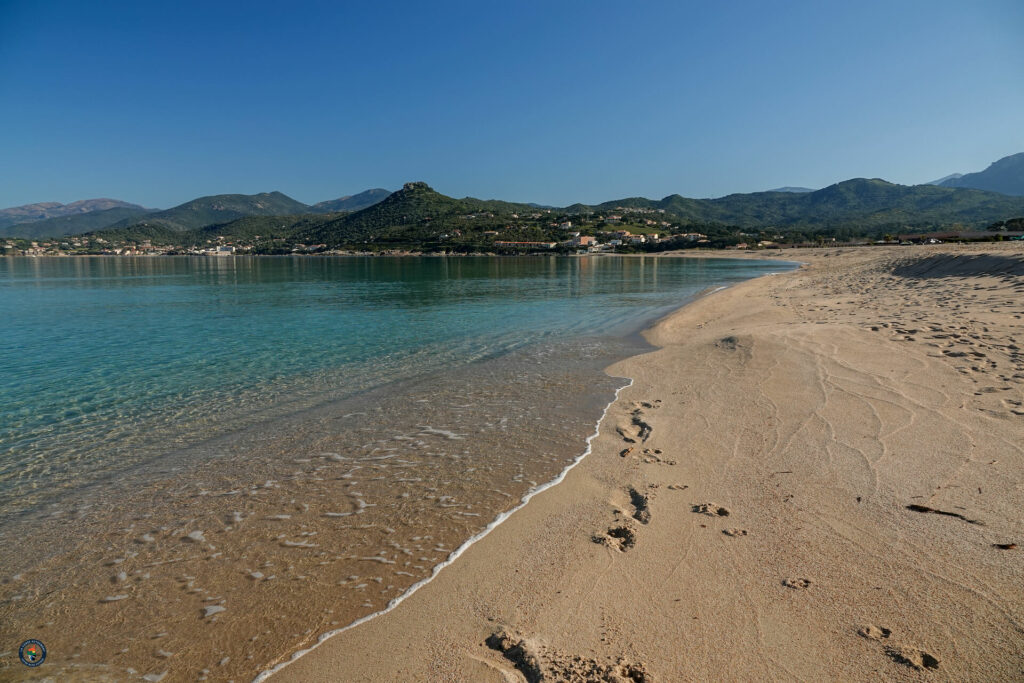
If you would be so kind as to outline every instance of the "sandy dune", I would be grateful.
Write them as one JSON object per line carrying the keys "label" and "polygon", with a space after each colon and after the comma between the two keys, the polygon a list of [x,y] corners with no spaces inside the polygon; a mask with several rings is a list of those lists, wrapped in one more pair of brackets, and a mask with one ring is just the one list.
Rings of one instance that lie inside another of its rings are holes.
{"label": "sandy dune", "polygon": [[272,681],[524,681],[857,680],[1024,681],[1024,549],[1024,491],[1024,244],[981,247],[881,248],[798,252],[807,267],[715,293],[664,319],[647,334],[660,350],[622,362],[608,371],[636,379],[607,414],[593,453],[560,484],[537,497],[394,611],[333,638],[273,676]]}

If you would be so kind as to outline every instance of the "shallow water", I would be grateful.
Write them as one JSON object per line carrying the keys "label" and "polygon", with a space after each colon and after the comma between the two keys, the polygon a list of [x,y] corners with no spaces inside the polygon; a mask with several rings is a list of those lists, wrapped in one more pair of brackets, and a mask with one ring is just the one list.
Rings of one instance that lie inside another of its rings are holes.
{"label": "shallow water", "polygon": [[[48,644],[51,672],[87,678],[169,674],[165,680],[247,679],[331,629],[382,608],[530,490],[555,476],[580,453],[602,409],[626,380],[606,376],[600,368],[645,348],[634,332],[701,290],[788,267],[775,262],[603,257],[537,258],[320,258],[0,259],[0,293],[5,309],[0,361],[0,545],[0,635],[9,642],[36,636]],[[0,667],[18,666],[9,653]]]}

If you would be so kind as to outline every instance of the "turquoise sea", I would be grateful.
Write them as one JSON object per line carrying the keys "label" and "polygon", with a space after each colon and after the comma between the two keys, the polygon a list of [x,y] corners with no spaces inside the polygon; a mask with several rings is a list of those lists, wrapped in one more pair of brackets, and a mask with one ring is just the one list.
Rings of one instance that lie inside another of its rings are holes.
{"label": "turquoise sea", "polygon": [[206,258],[132,258],[0,259],[0,299],[4,309],[0,351],[0,499],[9,505],[25,494],[108,473],[166,450],[308,405],[431,372],[452,369],[522,347],[578,336],[624,337],[701,290],[787,267],[773,262],[612,257],[576,258]]}
{"label": "turquoise sea", "polygon": [[[508,257],[0,258],[0,544],[19,551],[0,554],[0,638],[13,642],[28,630],[48,643],[49,663],[58,679],[88,666],[94,677],[159,676],[171,671],[175,680],[193,680],[214,667],[224,679],[249,680],[321,635],[379,611],[431,574],[458,548],[580,456],[604,409],[628,380],[602,371],[618,359],[650,349],[637,332],[700,293],[794,265],[770,261],[606,256],[576,257]],[[155,633],[172,660],[154,656],[149,635]],[[0,679],[21,671],[0,657]]]}

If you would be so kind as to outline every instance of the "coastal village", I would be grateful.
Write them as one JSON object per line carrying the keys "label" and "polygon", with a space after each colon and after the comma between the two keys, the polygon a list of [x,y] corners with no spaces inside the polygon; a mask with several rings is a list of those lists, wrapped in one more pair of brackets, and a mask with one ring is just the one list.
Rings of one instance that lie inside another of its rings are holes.
{"label": "coastal village", "polygon": [[[577,254],[629,252],[672,244],[673,248],[710,245],[708,234],[688,230],[682,225],[664,219],[665,210],[617,207],[615,213],[586,216],[584,220],[565,216],[550,221],[551,210],[525,215],[515,213],[503,216],[488,212],[470,213],[458,217],[468,226],[437,233],[435,237],[436,248],[432,252],[447,252],[443,245],[475,237],[482,253],[498,254],[512,252],[557,251]],[[419,253],[406,250],[331,248],[326,244],[310,244],[255,235],[249,238],[215,235],[197,243],[192,233],[186,233],[178,243],[161,243],[150,240],[113,239],[96,234],[89,234],[32,240],[16,238],[0,238],[0,254],[28,256],[74,256],[78,255],[137,256],[190,255],[217,257],[273,253],[302,255],[313,254],[330,255]],[[503,234],[517,235],[525,231],[537,232],[538,228],[551,238],[542,240],[502,239]],[[508,222],[497,229],[479,230],[478,223]],[[655,219],[645,214],[656,214]]]}
{"label": "coastal village", "polygon": [[[449,251],[442,248],[429,250],[390,249],[328,248],[327,244],[288,243],[283,239],[271,240],[278,245],[270,254],[261,246],[259,234],[250,240],[219,237],[206,240],[205,244],[155,244],[151,241],[117,241],[88,235],[37,240],[0,237],[0,255],[37,257],[102,256],[199,256],[220,257],[262,255],[355,255],[471,254],[488,255],[553,252],[579,255],[648,252],[694,248],[717,248],[729,250],[749,250],[821,247],[820,242],[786,240],[782,235],[776,235],[774,240],[756,238],[727,245],[713,244],[707,234],[699,232],[648,233],[625,230],[583,232],[573,229],[573,223],[568,221],[557,226],[566,232],[562,240],[501,240],[499,231],[484,231],[493,248],[470,252]],[[877,240],[859,240],[843,243],[847,246],[941,244],[945,242],[1024,241],[1024,231],[953,231],[937,233],[909,233],[890,236]],[[439,235],[440,240],[461,236],[460,232]],[[838,244],[834,238],[827,243]]]}
{"label": "coastal village", "polygon": [[942,233],[921,226],[894,225],[891,231],[848,229],[845,233],[802,226],[763,226],[754,228],[716,223],[697,223],[661,208],[616,205],[596,210],[590,207],[561,209],[488,208],[469,212],[466,205],[436,193],[423,183],[410,183],[383,202],[365,210],[314,215],[248,216],[187,230],[179,224],[145,220],[131,226],[56,237],[0,237],[0,255],[29,256],[164,256],[177,255],[223,257],[242,255],[507,255],[529,253],[580,255],[600,253],[648,253],[695,248],[754,250],[843,245],[854,246],[1024,239],[1024,218],[1000,220],[983,229],[965,230],[960,223]]}

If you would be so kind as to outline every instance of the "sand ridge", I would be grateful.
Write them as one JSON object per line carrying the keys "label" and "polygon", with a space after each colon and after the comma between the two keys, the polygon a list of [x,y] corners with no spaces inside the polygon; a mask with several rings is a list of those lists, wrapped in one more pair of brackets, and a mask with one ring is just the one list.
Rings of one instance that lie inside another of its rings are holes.
{"label": "sand ridge", "polygon": [[1024,354],[1023,251],[1019,245],[944,246],[800,251],[806,266],[795,272],[763,278],[707,296],[661,321],[646,334],[659,350],[615,364],[608,372],[635,379],[607,413],[592,453],[557,486],[541,494],[395,610],[338,636],[276,674],[273,681],[826,680],[1021,680],[1024,675],[1024,559],[1016,546],[1024,536]]}

